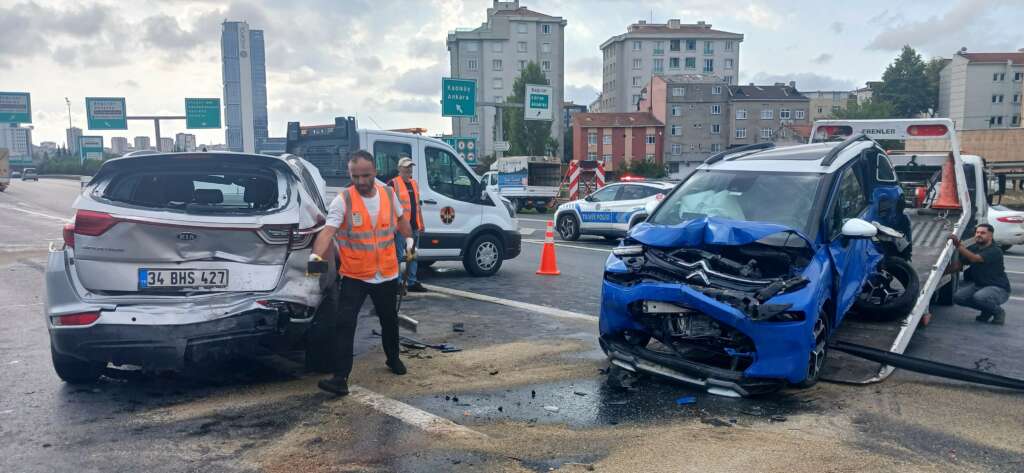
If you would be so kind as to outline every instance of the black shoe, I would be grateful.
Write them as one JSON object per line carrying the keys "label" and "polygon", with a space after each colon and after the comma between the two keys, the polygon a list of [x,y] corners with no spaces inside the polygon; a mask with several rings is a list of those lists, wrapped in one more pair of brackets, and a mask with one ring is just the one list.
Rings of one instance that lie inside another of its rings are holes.
{"label": "black shoe", "polygon": [[392,361],[388,361],[386,364],[393,373],[397,375],[405,375],[407,372],[405,365],[398,359]]}
{"label": "black shoe", "polygon": [[992,315],[982,312],[982,313],[975,317],[975,320],[982,323],[987,322],[993,317]]}
{"label": "black shoe", "polygon": [[991,321],[992,324],[999,325],[1004,325],[1005,323],[1005,311],[1000,310],[1000,312],[994,315]]}
{"label": "black shoe", "polygon": [[349,394],[349,391],[346,378],[340,378],[336,376],[329,379],[320,380],[318,383],[319,388],[323,390],[334,394],[338,396],[344,396]]}
{"label": "black shoe", "polygon": [[409,292],[424,293],[429,291],[421,284],[421,283],[417,282],[413,284],[408,286],[407,289]]}

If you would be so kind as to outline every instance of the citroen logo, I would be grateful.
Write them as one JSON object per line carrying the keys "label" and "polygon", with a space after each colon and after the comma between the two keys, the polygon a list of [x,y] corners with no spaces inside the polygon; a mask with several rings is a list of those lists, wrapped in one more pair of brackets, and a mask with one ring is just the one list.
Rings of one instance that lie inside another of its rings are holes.
{"label": "citroen logo", "polygon": [[177,235],[177,239],[184,241],[192,241],[197,239],[198,235],[194,233],[188,232],[182,232],[178,234]]}

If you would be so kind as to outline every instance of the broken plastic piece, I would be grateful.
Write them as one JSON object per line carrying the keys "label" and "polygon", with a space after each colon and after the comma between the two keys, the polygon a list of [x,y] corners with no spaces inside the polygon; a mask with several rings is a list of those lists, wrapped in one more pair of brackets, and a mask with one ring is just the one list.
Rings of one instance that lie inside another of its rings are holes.
{"label": "broken plastic piece", "polygon": [[464,327],[464,323],[458,322],[460,323],[453,323],[452,326],[452,331],[454,332],[458,332],[460,333],[465,331]]}
{"label": "broken plastic piece", "polygon": [[550,406],[544,406],[544,410],[554,413],[555,413],[559,412],[559,408],[557,406],[553,406],[549,405]]}
{"label": "broken plastic piece", "polygon": [[708,393],[720,396],[727,397],[738,398],[742,396],[735,391],[731,389],[723,388],[717,386],[708,388]]}
{"label": "broken plastic piece", "polygon": [[691,395],[692,396],[686,396],[676,399],[676,404],[679,405],[684,405],[695,404],[696,402],[696,397]]}

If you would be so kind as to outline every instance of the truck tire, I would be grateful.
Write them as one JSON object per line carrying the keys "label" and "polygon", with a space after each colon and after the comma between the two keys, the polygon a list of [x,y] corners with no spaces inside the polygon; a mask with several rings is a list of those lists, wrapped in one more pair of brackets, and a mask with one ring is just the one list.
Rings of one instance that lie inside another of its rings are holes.
{"label": "truck tire", "polygon": [[545,206],[539,205],[535,205],[534,208],[538,214],[544,214],[548,212],[549,208]]}
{"label": "truck tire", "polygon": [[330,373],[334,371],[334,366],[337,354],[336,352],[337,342],[335,335],[337,328],[338,301],[340,293],[340,288],[338,284],[331,284],[317,309],[312,325],[306,335],[305,366],[308,371],[319,373]]}
{"label": "truck tire", "polygon": [[[884,258],[874,273],[870,275],[861,292],[854,301],[854,309],[859,313],[871,318],[882,320],[896,320],[906,316],[913,307],[920,290],[920,283],[917,273],[907,261],[901,258],[892,256]],[[901,288],[894,285],[897,281]]]}
{"label": "truck tire", "polygon": [[72,384],[90,384],[96,382],[103,373],[106,366],[105,363],[83,361],[78,359],[58,354],[51,346],[52,364],[58,376],[67,383]]}
{"label": "truck tire", "polygon": [[938,289],[935,294],[935,304],[942,306],[950,306],[954,305],[953,297],[955,293],[959,288],[960,282],[960,273],[952,273],[950,282]]}
{"label": "truck tire", "polygon": [[494,236],[490,234],[485,234],[478,237],[470,244],[465,253],[463,259],[463,265],[467,272],[477,277],[493,276],[501,267],[504,257],[504,251],[503,244]]}
{"label": "truck tire", "polygon": [[580,235],[580,226],[579,221],[573,214],[566,214],[559,217],[556,225],[558,233],[563,240],[570,241],[577,241]]}

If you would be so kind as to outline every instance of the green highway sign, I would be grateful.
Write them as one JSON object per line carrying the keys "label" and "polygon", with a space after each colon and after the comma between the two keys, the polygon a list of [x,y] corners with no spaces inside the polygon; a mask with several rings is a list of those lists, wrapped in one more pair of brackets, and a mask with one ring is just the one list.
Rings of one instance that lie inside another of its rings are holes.
{"label": "green highway sign", "polygon": [[30,94],[22,92],[0,92],[0,124],[7,123],[32,123],[31,116],[31,107]]}
{"label": "green highway sign", "polygon": [[79,136],[79,150],[80,160],[94,159],[98,160],[102,160],[103,156],[103,136]]}
{"label": "green highway sign", "polygon": [[121,97],[86,97],[87,128],[91,130],[127,130],[127,122],[125,98]]}
{"label": "green highway sign", "polygon": [[551,105],[551,99],[553,92],[553,87],[546,85],[536,85],[526,84],[526,90],[524,108],[524,120],[544,120],[549,121],[553,120],[553,111]]}
{"label": "green highway sign", "polygon": [[185,98],[186,129],[205,129],[212,128],[216,129],[221,128],[221,110],[219,98]]}
{"label": "green highway sign", "polygon": [[476,138],[468,137],[448,137],[443,140],[450,145],[467,164],[472,165],[477,164],[477,155]]}
{"label": "green highway sign", "polygon": [[442,116],[451,117],[471,117],[476,115],[476,81],[471,79],[464,79],[442,78]]}

